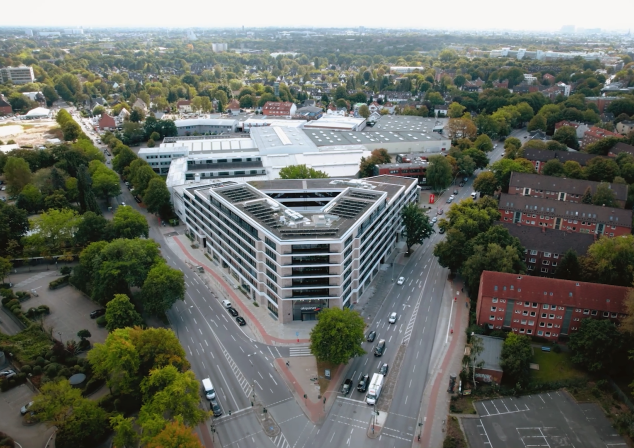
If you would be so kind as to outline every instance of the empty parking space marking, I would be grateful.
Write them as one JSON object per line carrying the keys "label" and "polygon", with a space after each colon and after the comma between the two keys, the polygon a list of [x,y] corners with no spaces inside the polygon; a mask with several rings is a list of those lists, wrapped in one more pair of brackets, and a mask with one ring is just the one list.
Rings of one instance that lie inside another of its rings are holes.
{"label": "empty parking space marking", "polygon": [[482,420],[480,420],[480,424],[476,426],[482,428],[484,434],[479,434],[482,436],[486,437],[486,441],[483,441],[484,444],[488,444],[491,448],[492,446],[490,440],[482,422]]}

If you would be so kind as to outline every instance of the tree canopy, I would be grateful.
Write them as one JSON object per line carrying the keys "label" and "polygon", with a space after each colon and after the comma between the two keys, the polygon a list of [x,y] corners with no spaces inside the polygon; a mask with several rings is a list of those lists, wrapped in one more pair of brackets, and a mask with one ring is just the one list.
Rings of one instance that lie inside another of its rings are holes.
{"label": "tree canopy", "polygon": [[290,165],[281,169],[278,176],[282,179],[302,179],[325,178],[329,178],[328,174],[322,171],[316,170],[305,165]]}
{"label": "tree canopy", "polygon": [[353,357],[365,354],[362,345],[364,337],[365,324],[363,319],[357,312],[347,308],[327,308],[318,313],[318,323],[310,332],[310,351],[320,361],[327,361],[334,364],[345,364]]}
{"label": "tree canopy", "polygon": [[420,208],[417,203],[412,202],[402,208],[401,215],[406,234],[406,238],[407,252],[410,253],[412,247],[416,244],[422,244],[425,239],[429,238],[434,231],[433,226],[430,222],[429,218]]}

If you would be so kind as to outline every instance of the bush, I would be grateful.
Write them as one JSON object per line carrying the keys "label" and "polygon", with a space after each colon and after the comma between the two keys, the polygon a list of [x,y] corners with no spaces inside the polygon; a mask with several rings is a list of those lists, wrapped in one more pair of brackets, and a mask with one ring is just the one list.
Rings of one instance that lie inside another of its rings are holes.
{"label": "bush", "polygon": [[28,292],[23,291],[19,291],[15,293],[15,294],[20,302],[24,301],[30,298],[31,298],[31,294]]}
{"label": "bush", "polygon": [[53,362],[47,366],[44,370],[45,374],[49,377],[52,378],[56,377],[59,370],[59,364]]}
{"label": "bush", "polygon": [[27,364],[23,366],[22,365],[21,371],[27,374],[32,372],[32,366],[28,364]]}
{"label": "bush", "polygon": [[15,446],[14,440],[9,436],[6,434],[2,432],[0,432],[0,447],[3,448],[14,448]]}
{"label": "bush", "polygon": [[72,268],[69,266],[63,266],[62,268],[61,266],[60,273],[65,276],[67,275],[70,275],[72,271]]}
{"label": "bush", "polygon": [[95,378],[91,378],[86,384],[84,389],[81,393],[85,396],[89,395],[99,389],[104,384],[104,380],[99,379]]}
{"label": "bush", "polygon": [[558,345],[554,345],[553,350],[553,352],[559,354],[557,353],[561,353],[562,350],[560,346]]}
{"label": "bush", "polygon": [[64,286],[69,283],[70,275],[65,275],[49,283],[49,289],[55,289],[59,287]]}
{"label": "bush", "polygon": [[4,305],[9,309],[10,309],[17,305],[21,307],[19,300],[16,298],[14,298],[9,301]]}
{"label": "bush", "polygon": [[46,361],[43,356],[40,356],[36,358],[36,365],[41,367],[44,366],[44,365]]}
{"label": "bush", "polygon": [[96,322],[99,327],[105,327],[106,323],[107,324],[106,318],[105,316],[101,316],[95,320],[97,321]]}
{"label": "bush", "polygon": [[77,357],[71,356],[65,360],[65,364],[68,366],[72,366],[76,365],[78,360]]}
{"label": "bush", "polygon": [[50,307],[46,305],[39,305],[37,309],[40,314],[46,315],[50,314]]}
{"label": "bush", "polygon": [[71,372],[70,369],[66,368],[62,368],[58,373],[58,375],[56,376],[61,377],[68,378],[71,376]]}
{"label": "bush", "polygon": [[33,367],[32,374],[35,375],[41,375],[42,371],[42,367],[38,365],[37,365]]}

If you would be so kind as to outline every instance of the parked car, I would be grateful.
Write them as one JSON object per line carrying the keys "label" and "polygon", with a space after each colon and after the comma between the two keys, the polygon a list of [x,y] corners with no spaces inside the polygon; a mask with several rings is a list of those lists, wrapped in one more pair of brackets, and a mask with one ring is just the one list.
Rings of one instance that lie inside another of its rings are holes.
{"label": "parked car", "polygon": [[227,309],[232,316],[236,317],[240,314],[232,307],[228,307]]}
{"label": "parked car", "polygon": [[388,320],[390,324],[392,324],[396,323],[398,317],[396,312],[392,312],[394,313],[391,313],[389,318]]}
{"label": "parked car", "polygon": [[358,392],[366,392],[368,387],[369,377],[368,373],[367,375],[363,375],[359,381],[357,388]]}
{"label": "parked car", "polygon": [[453,191],[453,195],[457,195],[459,191],[456,189]]}
{"label": "parked car", "polygon": [[434,216],[431,221],[432,224],[435,224],[437,221],[437,217]]}
{"label": "parked car", "polygon": [[142,202],[140,198],[138,196],[134,196],[134,199],[137,203],[141,203]]}
{"label": "parked car", "polygon": [[0,377],[7,379],[14,377],[16,374],[17,373],[13,370],[9,370],[11,369],[0,372]]}
{"label": "parked car", "polygon": [[376,330],[375,332],[374,330],[369,333],[368,333],[367,337],[367,341],[369,342],[373,342],[375,340],[376,334]]}
{"label": "parked car", "polygon": [[379,371],[379,373],[385,376],[387,375],[389,368],[388,364],[386,363],[384,363],[381,367]]}
{"label": "parked car", "polygon": [[240,326],[242,326],[246,325],[246,323],[245,319],[240,316],[239,316],[235,318],[237,319],[236,320]]}
{"label": "parked car", "polygon": [[446,228],[442,227],[440,228],[439,229],[439,234],[443,234],[445,233],[445,229]]}
{"label": "parked car", "polygon": [[[444,210],[442,209],[438,209],[437,211],[437,215],[442,215],[444,212]],[[449,204],[449,201],[448,202]]]}
{"label": "parked car", "polygon": [[22,407],[20,411],[21,415],[25,415],[29,410],[33,404],[33,401],[30,402]]}
{"label": "parked car", "polygon": [[460,182],[459,185],[459,187],[463,187],[465,183],[464,182]]}
{"label": "parked car", "polygon": [[399,277],[398,281],[397,282],[398,285],[403,285],[405,281],[405,278],[403,277]]}
{"label": "parked car", "polygon": [[231,305],[230,301],[226,300],[222,300],[222,305],[226,308],[230,308],[231,306]]}
{"label": "parked car", "polygon": [[350,391],[353,385],[353,383],[351,379],[349,378],[347,378],[344,382],[342,386],[341,393],[345,395],[347,395]]}
{"label": "parked car", "polygon": [[213,413],[214,417],[218,417],[222,415],[223,413],[221,408],[217,401],[213,400],[211,400],[210,403],[210,409]]}
{"label": "parked car", "polygon": [[89,314],[92,319],[95,319],[106,314],[106,309],[97,309],[99,310],[95,310]]}
{"label": "parked car", "polygon": [[384,339],[381,339],[375,348],[374,352],[374,356],[375,356],[379,357],[383,355],[384,351],[385,351],[386,343]]}

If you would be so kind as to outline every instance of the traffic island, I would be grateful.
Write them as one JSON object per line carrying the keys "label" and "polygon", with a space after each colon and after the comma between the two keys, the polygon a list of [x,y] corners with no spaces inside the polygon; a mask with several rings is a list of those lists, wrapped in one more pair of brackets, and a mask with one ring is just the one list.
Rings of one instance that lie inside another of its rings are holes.
{"label": "traffic island", "polygon": [[372,439],[376,438],[380,436],[382,427],[383,427],[388,414],[387,412],[376,410],[371,420],[367,430],[367,436]]}
{"label": "traffic island", "polygon": [[253,408],[253,410],[258,420],[262,427],[265,434],[269,437],[275,437],[281,433],[280,428],[272,416],[264,406],[259,402],[255,402]]}

